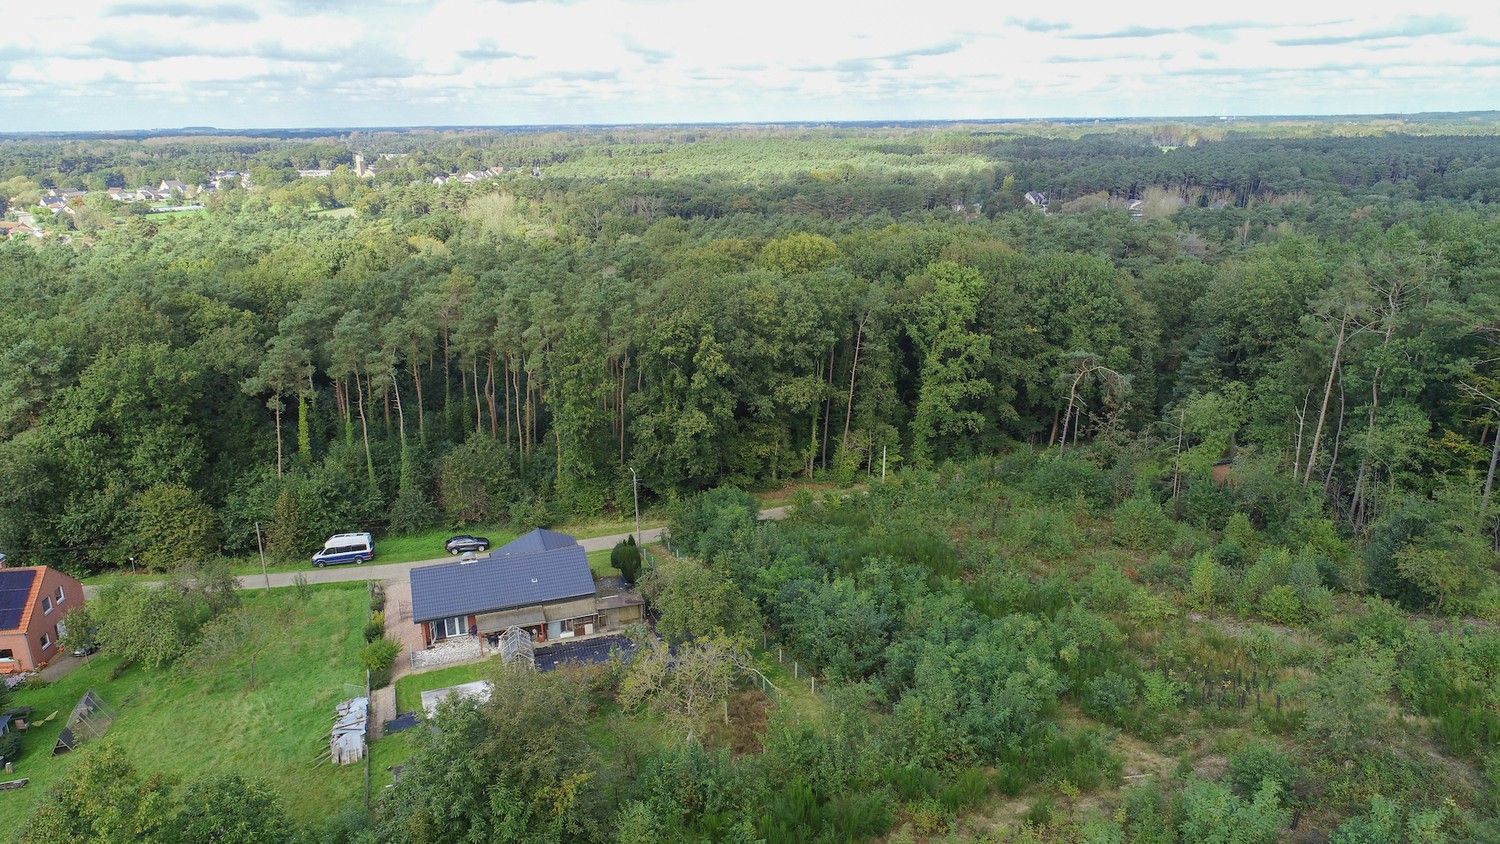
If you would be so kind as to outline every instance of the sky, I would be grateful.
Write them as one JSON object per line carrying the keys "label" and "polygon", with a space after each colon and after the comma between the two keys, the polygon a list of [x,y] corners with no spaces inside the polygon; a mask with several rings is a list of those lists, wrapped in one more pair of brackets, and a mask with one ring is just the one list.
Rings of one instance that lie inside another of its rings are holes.
{"label": "sky", "polygon": [[409,0],[6,0],[0,16],[0,131],[135,129],[198,126],[231,128],[956,119],[1370,113],[1500,109],[1500,4],[1438,0],[1423,3],[1337,0],[1232,4],[1205,2],[1099,3],[915,0]]}

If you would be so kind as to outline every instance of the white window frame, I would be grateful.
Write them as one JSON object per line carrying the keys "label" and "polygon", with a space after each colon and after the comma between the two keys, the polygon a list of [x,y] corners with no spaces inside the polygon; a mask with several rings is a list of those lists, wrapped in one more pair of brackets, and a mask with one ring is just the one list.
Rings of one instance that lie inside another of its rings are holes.
{"label": "white window frame", "polygon": [[40,640],[40,646],[43,651],[52,646],[52,641],[47,633],[43,633]]}
{"label": "white window frame", "polygon": [[54,598],[54,603],[59,605],[65,602],[65,593],[63,587],[59,586],[56,590]]}
{"label": "white window frame", "polygon": [[[446,617],[441,620],[441,631],[444,638],[452,638],[468,634],[467,616],[456,616],[452,617]],[[459,632],[450,632],[450,623]]]}
{"label": "white window frame", "polygon": [[44,615],[53,612],[54,606],[49,596],[42,596],[42,607]]}

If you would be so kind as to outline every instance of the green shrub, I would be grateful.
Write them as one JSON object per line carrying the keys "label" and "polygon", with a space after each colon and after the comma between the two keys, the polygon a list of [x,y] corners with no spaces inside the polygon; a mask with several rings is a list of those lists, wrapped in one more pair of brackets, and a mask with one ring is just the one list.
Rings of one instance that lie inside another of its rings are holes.
{"label": "green shrub", "polygon": [[1120,568],[1105,561],[1100,560],[1095,566],[1084,583],[1088,596],[1088,603],[1091,608],[1104,611],[1117,611],[1123,609],[1137,589]]}
{"label": "green shrub", "polygon": [[1155,551],[1164,547],[1172,537],[1172,524],[1155,499],[1144,496],[1136,496],[1127,500],[1117,508],[1114,521],[1116,539],[1128,547],[1143,551]]}
{"label": "green shrub", "polygon": [[1190,571],[1188,602],[1196,609],[1206,611],[1211,610],[1217,604],[1225,577],[1221,568],[1211,554],[1201,553],[1193,559]]}
{"label": "green shrub", "polygon": [[366,641],[370,642],[383,636],[385,627],[385,615],[383,611],[378,611],[372,613],[365,627],[364,636]]}
{"label": "green shrub", "polygon": [[1229,757],[1229,778],[1238,793],[1244,796],[1251,796],[1267,778],[1276,783],[1282,794],[1288,794],[1299,777],[1298,766],[1274,744],[1266,741],[1257,741],[1246,745]]}
{"label": "green shrub", "polygon": [[1024,816],[1025,821],[1035,827],[1041,827],[1050,823],[1056,811],[1055,799],[1049,794],[1043,794],[1036,799],[1026,812]]}
{"label": "green shrub", "polygon": [[909,765],[891,766],[885,771],[885,779],[891,786],[901,800],[911,802],[929,797],[937,792],[941,778],[935,771],[915,765]]}
{"label": "green shrub", "polygon": [[360,650],[360,659],[363,666],[369,670],[371,688],[382,688],[390,683],[392,666],[400,650],[400,644],[393,639],[382,637],[368,643]]}
{"label": "green shrub", "polygon": [[1087,681],[1085,690],[1084,701],[1084,709],[1091,714],[1113,724],[1121,724],[1125,714],[1132,706],[1135,700],[1137,688],[1135,680],[1122,674],[1112,671],[1107,671]]}
{"label": "green shrub", "polygon": [[0,760],[11,761],[18,759],[21,747],[21,737],[19,732],[13,730],[0,737]]}
{"label": "green shrub", "polygon": [[1340,825],[1329,839],[1329,844],[1390,844],[1401,840],[1401,817],[1400,806],[1380,795],[1375,795],[1371,800],[1370,811],[1366,814],[1350,818]]}
{"label": "green shrub", "polygon": [[156,484],[137,496],[131,507],[134,527],[130,540],[132,549],[139,554],[140,561],[150,569],[161,571],[183,561],[200,561],[217,551],[218,522],[213,511],[194,490],[180,484]]}
{"label": "green shrub", "polygon": [[523,530],[528,530],[538,527],[550,527],[553,523],[554,516],[552,507],[548,501],[539,495],[532,494],[524,497],[512,506],[510,514],[512,522]]}
{"label": "green shrub", "polygon": [[1259,611],[1267,619],[1285,624],[1294,624],[1302,619],[1302,607],[1294,589],[1288,585],[1279,585],[1270,589],[1261,600],[1259,604]]}
{"label": "green shrub", "polygon": [[1358,638],[1366,639],[1384,646],[1397,645],[1407,637],[1409,628],[1406,614],[1392,603],[1377,596],[1372,596],[1365,599],[1365,613],[1354,617],[1349,627],[1350,631]]}
{"label": "green shrub", "polygon": [[1274,781],[1266,780],[1258,787],[1252,800],[1248,802],[1241,800],[1221,784],[1196,779],[1186,787],[1179,799],[1179,832],[1182,840],[1205,844],[1271,844],[1277,840],[1278,833],[1290,820],[1288,812],[1281,808],[1278,787]]}
{"label": "green shrub", "polygon": [[1214,549],[1213,556],[1220,564],[1230,568],[1244,568],[1249,562],[1250,555],[1247,549],[1237,540],[1226,536]]}
{"label": "green shrub", "polygon": [[876,838],[888,831],[894,820],[890,804],[890,795],[884,789],[856,794],[842,794],[831,800],[826,807],[825,826],[832,829],[836,841],[856,841]]}
{"label": "green shrub", "polygon": [[628,584],[634,584],[639,576],[642,562],[642,557],[640,549],[636,542],[635,538],[633,534],[615,545],[611,552],[610,560],[612,566],[620,571],[624,580]]}
{"label": "green shrub", "polygon": [[437,524],[440,515],[438,510],[422,491],[413,486],[402,490],[392,504],[388,516],[389,523],[392,531],[397,534],[409,534],[421,532]]}
{"label": "green shrub", "polygon": [[982,770],[975,768],[965,768],[958,772],[953,781],[944,786],[938,797],[940,803],[950,812],[956,812],[961,809],[977,805],[987,796],[989,789],[989,779]]}
{"label": "green shrub", "polygon": [[1106,502],[1108,489],[1105,476],[1102,470],[1075,454],[1049,454],[1038,461],[1032,472],[1031,487],[1041,500],[1054,502],[1067,501],[1079,498],[1090,504],[1097,506]]}
{"label": "green shrub", "polygon": [[1014,796],[1020,793],[1028,783],[1028,779],[1020,768],[1016,766],[1002,763],[997,766],[994,781],[995,788],[1002,794],[1009,796]]}

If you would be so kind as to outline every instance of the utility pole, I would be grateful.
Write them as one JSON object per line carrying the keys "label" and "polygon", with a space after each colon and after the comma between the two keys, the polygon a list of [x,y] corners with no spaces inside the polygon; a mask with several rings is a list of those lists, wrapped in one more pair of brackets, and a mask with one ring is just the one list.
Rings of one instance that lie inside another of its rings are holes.
{"label": "utility pole", "polygon": [[881,481],[884,482],[886,478],[887,454],[887,446],[882,446],[882,468]]}
{"label": "utility pole", "polygon": [[634,501],[635,521],[635,540],[640,545],[643,541],[641,534],[639,510],[638,477],[637,471],[632,466],[632,484]]}
{"label": "utility pole", "polygon": [[271,588],[265,558],[261,529],[258,520],[255,524],[257,538],[257,543],[266,586],[265,587],[268,592]]}

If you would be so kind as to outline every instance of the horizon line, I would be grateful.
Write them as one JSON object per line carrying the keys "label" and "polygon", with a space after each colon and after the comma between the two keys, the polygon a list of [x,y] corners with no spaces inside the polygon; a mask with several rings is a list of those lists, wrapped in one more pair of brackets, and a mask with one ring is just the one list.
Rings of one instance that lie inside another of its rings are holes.
{"label": "horizon line", "polygon": [[526,123],[362,124],[323,126],[252,126],[230,127],[207,125],[187,125],[174,127],[77,129],[35,129],[0,131],[0,138],[11,139],[45,136],[57,137],[131,135],[267,133],[344,133],[356,131],[385,132],[397,131],[552,130],[668,128],[758,126],[930,126],[975,124],[1056,123],[1182,121],[1200,121],[1211,122],[1249,120],[1419,118],[1437,116],[1462,117],[1500,114],[1500,109],[1476,109],[1459,111],[1287,113],[1273,113],[1125,115],[1090,115],[1031,117],[878,118],[830,120],[820,119]]}

